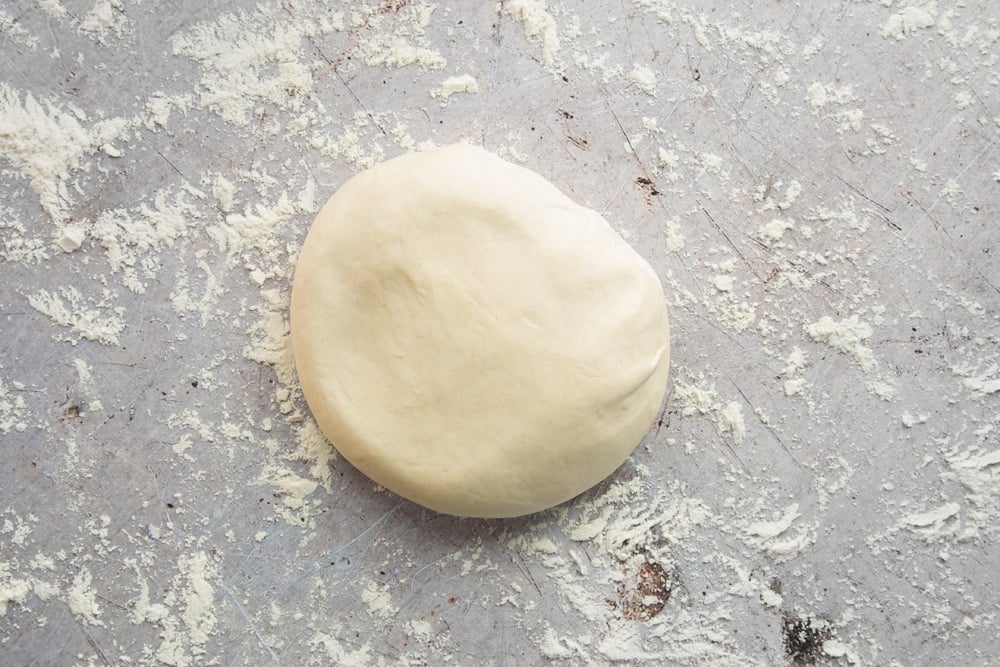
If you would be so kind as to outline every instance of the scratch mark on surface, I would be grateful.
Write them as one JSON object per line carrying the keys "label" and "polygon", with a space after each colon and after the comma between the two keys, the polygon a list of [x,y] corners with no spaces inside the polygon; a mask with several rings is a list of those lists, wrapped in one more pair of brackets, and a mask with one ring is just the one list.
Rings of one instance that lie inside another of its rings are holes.
{"label": "scratch mark on surface", "polygon": [[[636,149],[616,112],[611,104],[607,91],[601,89],[602,98],[604,103],[625,140],[631,154],[635,160],[643,176],[653,188],[662,192],[663,188],[658,187],[657,184],[650,171],[639,155]],[[664,198],[656,198],[654,206],[658,207],[663,213],[669,215],[670,211],[665,205],[662,200]],[[656,225],[657,234],[664,235],[663,227]],[[681,263],[687,273],[691,274],[690,270],[682,258]]]}
{"label": "scratch mark on surface", "polygon": [[266,642],[253,624],[252,620],[240,604],[227,585],[223,582],[219,581],[219,586],[235,606],[253,635],[261,646],[268,654],[273,662],[278,662],[278,657]]}
{"label": "scratch mark on surface", "polygon": [[339,60],[333,60],[322,51],[313,38],[309,37],[308,40],[310,44],[321,58],[325,61],[340,82],[369,119],[387,139],[391,139],[389,134],[382,125],[371,110],[361,100],[339,70]]}
{"label": "scratch mark on surface", "polygon": [[[935,229],[946,237],[952,246],[952,250],[961,256],[959,250],[950,234],[948,232],[931,213],[930,209],[924,207],[915,197],[907,196],[907,199],[913,203],[931,222]],[[989,277],[972,264],[967,258],[962,257],[967,267],[977,274],[992,290],[1000,294],[1000,288],[991,281]]]}
{"label": "scratch mark on surface", "polygon": [[[388,510],[357,535],[344,544],[326,553],[322,561],[326,562],[331,558],[338,555],[383,523],[407,501],[401,499],[397,504]],[[319,562],[314,562],[306,571],[288,583],[283,590],[287,590],[301,581],[307,578],[316,572],[320,567]]]}
{"label": "scratch mark on surface", "polygon": [[779,444],[786,453],[800,468],[805,468],[802,464],[794,455],[770,424],[762,420],[755,407],[741,387],[729,376],[730,381],[757,418],[760,424],[765,427],[771,435]]}
{"label": "scratch mark on surface", "polygon": [[744,462],[737,454],[734,448],[730,442],[723,437],[723,442],[725,446],[731,455],[740,465],[748,476],[752,474],[748,467]]}
{"label": "scratch mark on surface", "polygon": [[334,67],[334,74],[347,90],[355,101],[362,109],[368,117],[384,136],[388,139],[390,135],[371,111],[361,100],[354,91],[340,72]]}
{"label": "scratch mark on surface", "polygon": [[749,84],[742,98],[738,108],[738,113],[742,111],[746,103],[751,96],[756,85],[758,75],[759,74],[755,72],[752,76]]}
{"label": "scratch mark on surface", "polygon": [[395,512],[404,504],[405,500],[400,500],[398,503],[384,513],[363,531],[343,545],[331,552],[332,556],[340,553],[382,524]]}
{"label": "scratch mark on surface", "polygon": [[729,236],[716,221],[710,213],[704,207],[700,207],[702,211],[716,229],[725,239],[737,254],[747,265],[758,279],[763,282],[763,279],[754,266],[733,242]]}
{"label": "scratch mark on surface", "polygon": [[670,400],[673,395],[673,383],[671,383],[665,395],[659,412],[656,419],[656,427],[653,436],[654,438],[658,436],[662,428],[670,426],[670,414],[668,410],[670,404]]}
{"label": "scratch mark on surface", "polygon": [[497,12],[496,25],[494,33],[495,39],[495,45],[491,59],[490,80],[486,103],[486,108],[481,139],[482,146],[486,148],[488,131],[492,118],[493,103],[495,94],[497,78],[499,58],[501,48],[502,36],[502,28],[504,5],[504,0],[500,0],[497,4]]}
{"label": "scratch mark on surface", "polygon": [[844,185],[870,203],[877,207],[876,215],[883,219],[886,223],[900,232],[903,228],[891,220],[889,216],[891,210],[887,207],[874,199],[856,186],[846,180],[838,174],[834,176]]}
{"label": "scratch mark on surface", "polygon": [[626,185],[629,181],[628,178],[622,182],[617,190],[602,208],[599,213],[603,216],[614,202],[615,202],[625,189]]}
{"label": "scratch mark on surface", "polygon": [[82,632],[88,643],[95,652],[105,666],[110,667],[111,664],[107,657],[94,638],[83,623],[77,618],[77,622]]}
{"label": "scratch mark on surface", "polygon": [[542,595],[541,591],[522,554],[520,549],[515,548],[514,551],[517,556],[516,560],[512,559],[515,565],[525,576],[531,583],[540,596]]}
{"label": "scratch mark on surface", "polygon": [[[988,150],[996,145],[992,136],[980,152],[975,155],[953,178],[952,180],[957,181],[975,164],[977,163]],[[944,193],[938,195],[934,202],[928,207],[928,211],[933,211],[943,197]]]}
{"label": "scratch mark on surface", "polygon": [[606,105],[614,121],[624,138],[629,148],[630,152],[638,164],[643,174],[648,180],[652,181],[650,174],[645,165],[639,156],[628,134],[614,109],[611,105],[606,92],[602,90]]}
{"label": "scratch mark on surface", "polygon": [[172,161],[168,158],[158,149],[154,145],[153,149],[171,168],[183,179],[187,181],[189,180],[177,167]]}
{"label": "scratch mark on surface", "polygon": [[303,624],[302,628],[288,643],[281,651],[278,657],[280,662],[291,648],[297,645],[302,636],[306,633],[309,628],[308,624]]}

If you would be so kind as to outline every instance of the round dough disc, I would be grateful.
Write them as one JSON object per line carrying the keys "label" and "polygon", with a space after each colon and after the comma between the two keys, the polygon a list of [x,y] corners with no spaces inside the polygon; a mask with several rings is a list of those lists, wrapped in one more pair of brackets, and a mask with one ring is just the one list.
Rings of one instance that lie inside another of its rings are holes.
{"label": "round dough disc", "polygon": [[663,290],[654,272],[597,213],[574,203],[540,175],[473,146],[459,144],[393,158],[350,179],[324,204],[308,234],[296,268],[291,304],[291,338],[303,393],[323,433],[350,462],[381,485],[432,510],[460,516],[513,517],[545,509],[583,492],[619,467],[645,434],[663,401],[669,361],[669,330]]}

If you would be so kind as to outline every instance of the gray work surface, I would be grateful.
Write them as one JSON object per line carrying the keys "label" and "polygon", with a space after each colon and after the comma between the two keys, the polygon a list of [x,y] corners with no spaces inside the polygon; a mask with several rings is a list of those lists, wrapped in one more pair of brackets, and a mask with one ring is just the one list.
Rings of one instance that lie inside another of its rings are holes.
{"label": "gray work surface", "polygon": [[[3,0],[0,11],[0,665],[529,665],[542,663],[696,665],[988,665],[1000,655],[1000,345],[1000,5],[992,1],[697,2],[693,0],[338,3],[164,0]],[[317,207],[355,172],[399,153],[462,140],[540,172],[575,200],[599,211],[660,274],[671,311],[673,354],[666,410],[628,462],[607,481],[563,506],[517,520],[483,521],[436,515],[375,486],[319,439],[290,368],[284,334],[294,257]]]}

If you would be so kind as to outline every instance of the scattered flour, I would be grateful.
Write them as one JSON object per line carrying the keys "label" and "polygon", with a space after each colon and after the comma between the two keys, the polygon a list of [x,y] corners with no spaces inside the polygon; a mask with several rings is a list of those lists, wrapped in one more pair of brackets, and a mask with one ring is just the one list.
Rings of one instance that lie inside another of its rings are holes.
{"label": "scattered flour", "polygon": [[98,618],[101,612],[96,599],[97,594],[92,585],[92,576],[88,569],[83,568],[74,578],[70,587],[67,592],[67,600],[70,610],[84,621],[92,625],[102,626],[105,624]]}
{"label": "scattered flour", "polygon": [[67,12],[66,8],[62,5],[61,0],[35,0],[35,2],[42,11],[51,18],[62,18],[66,16]]}
{"label": "scattered flour", "polygon": [[96,412],[104,408],[99,398],[99,391],[93,375],[93,367],[84,360],[80,358],[75,358],[73,363],[77,373],[81,393],[90,399],[86,409],[92,412]]}
{"label": "scattered flour", "polygon": [[218,621],[216,613],[219,608],[212,582],[216,577],[215,569],[206,552],[199,551],[181,555],[177,562],[177,573],[173,579],[170,592],[166,596],[163,603],[150,603],[148,586],[141,580],[139,596],[134,608],[133,619],[135,623],[149,622],[161,626],[160,643],[154,654],[159,662],[176,667],[193,667],[204,663],[205,645],[215,631]]}
{"label": "scattered flour", "polygon": [[937,13],[937,2],[933,0],[921,6],[912,5],[903,7],[887,19],[880,29],[881,35],[886,38],[901,40],[919,30],[930,28],[935,25]]}
{"label": "scattered flour", "polygon": [[683,249],[685,245],[685,238],[678,218],[671,218],[664,223],[666,239],[665,237],[666,248],[668,252],[677,252]]}
{"label": "scattered flour", "polygon": [[367,606],[369,614],[374,616],[388,619],[394,617],[398,610],[392,600],[392,596],[387,588],[383,585],[371,580],[361,592],[361,597]]}
{"label": "scattered flour", "polygon": [[799,347],[794,347],[785,360],[785,366],[781,374],[786,378],[784,382],[784,392],[786,396],[792,396],[801,393],[806,385],[805,379],[800,377],[795,377],[805,368],[806,362],[806,357],[804,352]]}
{"label": "scattered flour", "polygon": [[396,68],[415,66],[424,69],[435,69],[444,67],[448,61],[436,50],[431,48],[426,36],[426,30],[438,5],[416,0],[412,2],[397,2],[395,11],[386,12],[378,5],[364,6],[351,12],[351,27],[362,31],[363,37],[352,53],[369,65]]}
{"label": "scattered flour", "polygon": [[163,92],[157,91],[152,94],[145,103],[144,112],[145,117],[143,124],[147,129],[153,131],[167,126],[172,113],[176,109],[186,114],[192,105],[194,98],[191,94],[169,96]]}
{"label": "scattered flour", "polygon": [[746,435],[746,428],[741,404],[734,401],[730,401],[722,409],[719,414],[720,423],[726,431],[732,435],[734,442],[738,444],[742,442]]}
{"label": "scattered flour", "polygon": [[867,385],[869,391],[882,400],[889,402],[894,401],[898,394],[898,387],[882,380],[875,380]]}
{"label": "scattered flour", "polygon": [[808,86],[806,93],[806,101],[815,111],[823,108],[830,104],[845,105],[855,100],[853,89],[850,85],[840,86],[835,86],[831,84],[823,84],[818,82],[814,82]]}
{"label": "scattered flour", "polygon": [[741,404],[735,401],[729,401],[723,406],[719,400],[716,390],[702,375],[692,381],[678,379],[674,381],[673,400],[684,416],[701,415],[707,416],[715,423],[720,434],[729,434],[738,445],[746,437],[746,428]]}
{"label": "scattered flour", "polygon": [[749,523],[743,528],[743,533],[747,542],[763,551],[779,562],[795,557],[814,542],[816,538],[816,526],[807,524],[793,529],[794,521],[801,517],[798,503],[793,503],[784,510],[779,518],[774,520]]}
{"label": "scattered flour", "polygon": [[[76,287],[66,286],[54,291],[41,289],[27,296],[27,301],[32,308],[47,316],[57,325],[68,328],[79,338],[98,341],[106,345],[119,345],[119,335],[125,330],[124,311],[123,307],[111,307],[107,295],[99,301],[87,300]],[[77,340],[67,339],[75,346]]]}
{"label": "scattered flour", "polygon": [[855,359],[864,371],[868,372],[876,368],[876,362],[873,352],[864,342],[871,337],[873,331],[870,325],[863,321],[855,314],[845,320],[835,320],[828,316],[824,316],[816,322],[805,325],[805,332],[815,341],[825,343],[840,352],[848,355]]}
{"label": "scattered flour", "polygon": [[30,580],[14,577],[11,573],[11,568],[9,564],[3,560],[0,560],[0,619],[6,615],[9,603],[21,604],[25,603],[31,591],[32,586]]}
{"label": "scattered flour", "polygon": [[719,292],[732,292],[734,285],[734,277],[727,275],[718,275],[713,278],[712,283]]}
{"label": "scattered flour", "polygon": [[479,88],[478,83],[472,75],[466,74],[447,78],[443,81],[440,86],[431,91],[431,95],[436,98],[443,100],[447,100],[450,96],[456,93],[479,93]]}
{"label": "scattered flour", "polygon": [[176,241],[188,235],[190,225],[198,225],[206,217],[193,195],[187,189],[173,190],[162,190],[155,193],[150,203],[142,203],[133,208],[108,208],[102,211],[86,233],[104,248],[107,261],[113,274],[121,274],[123,284],[134,293],[141,294],[145,293],[149,281],[157,278],[161,268],[159,263],[147,261],[150,252],[173,247]]}
{"label": "scattered flour", "polygon": [[806,382],[804,378],[790,378],[784,382],[783,386],[785,395],[790,397],[801,393],[806,386]]}
{"label": "scattered flour", "polygon": [[14,43],[33,49],[37,46],[38,38],[33,35],[23,28],[14,17],[4,11],[0,10],[0,37],[5,37]]}
{"label": "scattered flour", "polygon": [[208,579],[214,574],[206,553],[202,551],[188,556],[182,556],[178,562],[178,569],[186,579],[186,585],[183,594],[183,609],[181,617],[188,632],[189,640],[194,647],[204,646],[217,624],[215,611],[214,590]]}
{"label": "scattered flour", "polygon": [[836,658],[843,658],[849,664],[853,665],[862,663],[855,650],[850,647],[841,641],[836,639],[828,639],[823,642],[822,648],[825,655]]}
{"label": "scattered flour", "polygon": [[632,69],[629,75],[629,79],[644,93],[650,96],[656,97],[656,75],[654,71],[648,67],[643,65],[635,64]]}
{"label": "scattered flour", "polygon": [[98,121],[88,128],[83,124],[89,120],[85,112],[70,104],[60,104],[50,100],[39,102],[30,92],[23,95],[0,81],[0,158],[11,163],[30,184],[39,199],[43,210],[56,222],[62,222],[69,218],[75,197],[71,191],[71,173],[85,169],[82,160],[121,135],[129,126],[129,121],[120,117]]}
{"label": "scattered flour", "polygon": [[342,641],[329,634],[322,632],[318,632],[309,639],[309,644],[324,653],[330,664],[342,667],[368,667],[372,664],[371,648],[369,644],[352,647],[348,646]]}
{"label": "scattered flour", "polygon": [[955,95],[954,99],[957,109],[963,110],[973,105],[973,98],[970,92],[966,91],[961,91]]}
{"label": "scattered flour", "polygon": [[973,392],[980,395],[985,395],[1000,392],[1000,366],[992,364],[976,372],[969,372],[967,377],[962,380],[962,384],[967,388]]}
{"label": "scattered flour", "polygon": [[26,402],[20,392],[25,387],[20,383],[13,383],[13,386],[7,386],[0,377],[0,434],[4,435],[14,432],[24,433],[27,429],[30,414]]}
{"label": "scattered flour", "polygon": [[100,44],[106,44],[110,33],[120,38],[125,34],[128,26],[123,0],[96,0],[90,11],[84,15],[80,21],[78,28],[80,32],[93,38]]}
{"label": "scattered flour", "polygon": [[[962,531],[960,537],[967,539],[985,536],[993,540],[1000,532],[996,519],[1000,509],[1000,449],[995,448],[995,444],[987,443],[986,438],[997,431],[993,428],[983,430],[981,443],[977,446],[950,453],[945,456],[949,469],[948,477],[959,482],[964,494],[964,506]],[[930,525],[937,526],[937,520]]]}
{"label": "scattered flour", "polygon": [[956,533],[959,525],[957,518],[961,507],[956,503],[950,502],[937,508],[923,512],[909,515],[901,519],[901,524],[921,538],[928,541],[934,541],[950,537]]}
{"label": "scattered flour", "polygon": [[769,246],[777,245],[784,236],[785,232],[794,228],[793,223],[787,219],[775,218],[760,226],[757,233],[757,237],[764,243]]}
{"label": "scattered flour", "polygon": [[[229,122],[247,128],[251,121],[250,116],[258,104],[266,102],[292,112],[300,110],[315,85],[308,62],[303,62],[306,38],[335,30],[335,26],[309,22],[297,22],[276,8],[262,5],[253,13],[227,13],[212,21],[199,23],[173,35],[171,45],[174,54],[188,57],[201,65],[202,75],[198,85],[197,106],[213,111]],[[159,102],[160,113],[151,116],[153,123],[165,124],[169,111],[169,102]]]}
{"label": "scattered flour", "polygon": [[557,23],[553,16],[548,10],[546,0],[507,0],[500,5],[512,19],[521,23],[528,39],[536,43],[542,49],[542,60],[547,65],[551,65],[555,62],[555,58],[561,47]]}

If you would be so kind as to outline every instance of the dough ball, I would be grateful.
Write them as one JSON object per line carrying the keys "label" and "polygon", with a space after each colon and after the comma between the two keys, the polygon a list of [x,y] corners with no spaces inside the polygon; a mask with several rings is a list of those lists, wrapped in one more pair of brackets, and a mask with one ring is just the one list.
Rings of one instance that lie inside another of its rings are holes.
{"label": "dough ball", "polygon": [[295,274],[291,305],[291,334],[295,360],[305,397],[323,433],[348,461],[381,485],[430,509],[462,517],[513,517],[549,508],[584,491],[618,468],[646,433],[663,400],[669,361],[668,320],[662,288],[652,268],[628,246],[598,213],[574,203],[540,175],[472,146],[457,143],[440,149],[403,155],[361,173],[344,184],[320,210],[304,244]]}

